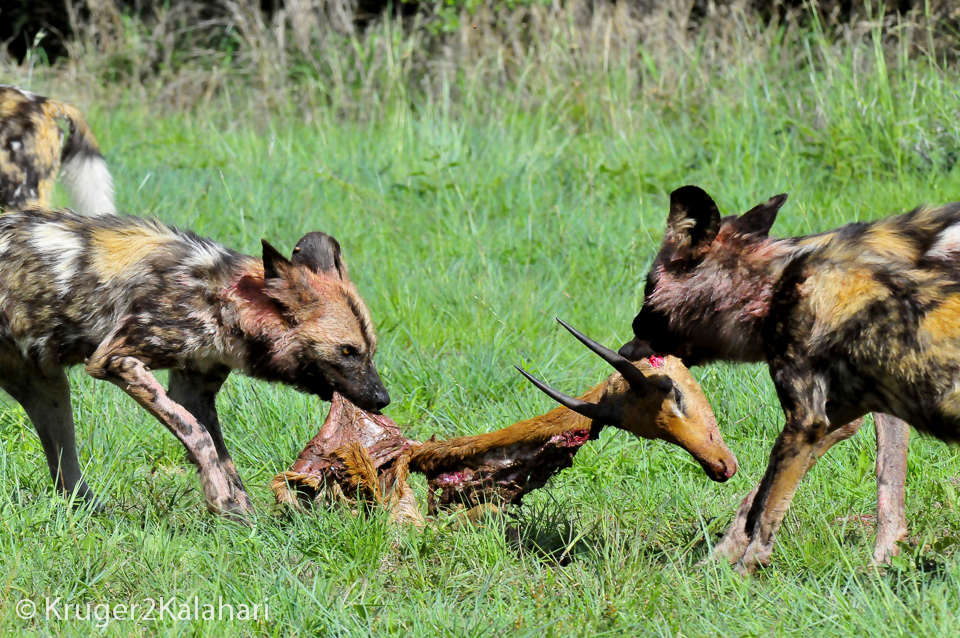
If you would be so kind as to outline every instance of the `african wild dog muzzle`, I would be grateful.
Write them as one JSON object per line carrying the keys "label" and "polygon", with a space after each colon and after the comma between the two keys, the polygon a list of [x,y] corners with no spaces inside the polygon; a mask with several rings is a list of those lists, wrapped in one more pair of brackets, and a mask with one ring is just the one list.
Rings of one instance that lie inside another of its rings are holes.
{"label": "african wild dog muzzle", "polygon": [[389,394],[383,384],[375,365],[371,362],[359,372],[352,371],[348,374],[332,365],[320,365],[305,371],[301,376],[301,386],[304,391],[317,395],[324,400],[331,400],[334,392],[340,393],[354,404],[364,410],[376,414],[390,403]]}

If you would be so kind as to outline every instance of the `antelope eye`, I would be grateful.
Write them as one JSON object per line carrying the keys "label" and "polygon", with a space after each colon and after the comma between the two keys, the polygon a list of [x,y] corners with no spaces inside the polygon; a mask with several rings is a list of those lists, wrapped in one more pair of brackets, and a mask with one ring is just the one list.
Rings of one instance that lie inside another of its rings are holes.
{"label": "antelope eye", "polygon": [[680,410],[684,412],[684,407],[683,396],[679,388],[674,385],[674,400]]}

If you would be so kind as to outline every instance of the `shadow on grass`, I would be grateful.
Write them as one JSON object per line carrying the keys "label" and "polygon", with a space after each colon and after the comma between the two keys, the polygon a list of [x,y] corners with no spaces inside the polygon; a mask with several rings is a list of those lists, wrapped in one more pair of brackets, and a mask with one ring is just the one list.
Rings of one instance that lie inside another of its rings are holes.
{"label": "shadow on grass", "polygon": [[562,566],[570,564],[575,558],[588,552],[603,540],[594,534],[591,526],[585,527],[582,520],[574,520],[569,510],[562,507],[555,500],[530,506],[515,507],[504,519],[504,529],[510,546],[520,554],[528,554],[548,562]]}
{"label": "shadow on grass", "polygon": [[688,555],[702,546],[704,556],[706,549],[701,529],[693,524],[681,532],[678,528],[671,528],[667,544],[658,541],[658,525],[642,534],[621,522],[618,516],[587,522],[567,503],[561,503],[551,496],[549,500],[513,509],[504,519],[504,529],[511,547],[520,554],[528,554],[556,565],[566,566],[575,560],[591,560],[595,558],[622,560],[625,555],[646,562],[664,565],[676,563],[678,553]]}
{"label": "shadow on grass", "polygon": [[956,562],[956,551],[960,538],[953,536],[946,536],[928,544],[921,544],[917,547],[904,542],[898,543],[901,555],[892,557],[891,564],[882,568],[884,575],[893,591],[900,593],[906,593],[914,590],[918,581],[929,582],[949,579],[952,565]]}

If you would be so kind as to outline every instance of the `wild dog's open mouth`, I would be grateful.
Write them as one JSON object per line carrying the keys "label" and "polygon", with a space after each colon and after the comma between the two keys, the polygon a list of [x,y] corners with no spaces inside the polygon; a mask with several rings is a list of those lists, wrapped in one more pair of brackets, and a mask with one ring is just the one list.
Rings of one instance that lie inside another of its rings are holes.
{"label": "wild dog's open mouth", "polygon": [[315,395],[326,401],[332,401],[335,392],[335,388],[323,379],[311,379],[303,379],[298,384],[298,389],[306,393]]}

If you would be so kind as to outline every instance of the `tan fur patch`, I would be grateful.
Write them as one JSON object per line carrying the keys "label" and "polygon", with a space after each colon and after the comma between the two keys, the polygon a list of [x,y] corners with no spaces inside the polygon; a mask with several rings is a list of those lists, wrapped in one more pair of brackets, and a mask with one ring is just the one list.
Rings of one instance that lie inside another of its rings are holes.
{"label": "tan fur patch", "polygon": [[829,232],[820,234],[802,237],[798,240],[797,245],[807,248],[820,248],[829,244],[834,238],[836,232]]}
{"label": "tan fur patch", "polygon": [[896,228],[890,223],[878,222],[867,231],[862,240],[863,247],[886,259],[898,261],[914,261],[920,256],[916,246],[911,242]]}
{"label": "tan fur patch", "polygon": [[919,326],[918,337],[923,341],[933,344],[960,339],[960,294],[953,294],[948,297],[938,306],[933,310],[925,315]]}
{"label": "tan fur patch", "polygon": [[940,403],[940,409],[948,415],[956,419],[960,419],[960,387],[958,387],[958,383],[955,382],[953,386],[943,397]]}
{"label": "tan fur patch", "polygon": [[761,519],[762,525],[771,527],[761,530],[762,535],[775,533],[796,492],[800,482],[814,463],[816,459],[812,457],[812,446],[795,441],[789,444],[790,450],[782,449],[778,471],[768,494],[764,509],[765,516]]}
{"label": "tan fur patch", "polygon": [[176,241],[177,237],[168,229],[158,225],[150,227],[137,225],[119,229],[96,230],[91,237],[92,254],[91,266],[100,278],[105,281],[133,276],[136,272],[136,267],[143,262],[144,258],[157,249]]}
{"label": "tan fur patch", "polygon": [[374,463],[367,449],[359,442],[354,441],[334,450],[333,455],[341,459],[347,468],[348,481],[356,489],[363,494],[366,499],[373,503],[383,503],[383,498],[381,494],[377,473]]}
{"label": "tan fur patch", "polygon": [[889,291],[873,279],[871,271],[865,269],[853,270],[833,268],[820,272],[806,280],[800,287],[801,294],[806,298],[806,302],[816,319],[813,340],[821,339],[824,334],[835,332],[869,304],[879,299],[884,299],[889,295]]}

